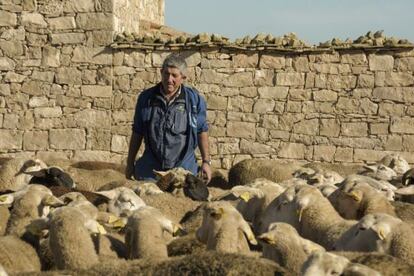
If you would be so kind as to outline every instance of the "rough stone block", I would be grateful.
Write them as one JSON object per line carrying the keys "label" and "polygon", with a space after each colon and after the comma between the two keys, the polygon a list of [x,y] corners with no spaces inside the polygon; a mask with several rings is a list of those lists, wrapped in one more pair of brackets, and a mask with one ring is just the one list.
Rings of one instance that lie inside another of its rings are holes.
{"label": "rough stone block", "polygon": [[114,135],[112,136],[111,145],[111,151],[119,153],[126,153],[128,152],[129,138],[125,136],[118,135]]}
{"label": "rough stone block", "polygon": [[[75,29],[76,27],[75,18],[71,16],[65,16],[67,17],[50,18],[46,19],[49,25],[49,28],[52,30],[64,30]],[[66,1],[69,2],[73,2],[71,1]]]}
{"label": "rough stone block", "polygon": [[255,139],[255,123],[245,122],[227,122],[227,136],[230,137],[234,137],[250,139]]}
{"label": "rough stone block", "polygon": [[379,107],[378,114],[380,116],[387,117],[394,116],[403,117],[405,113],[405,106],[401,104],[399,104],[383,102],[384,103],[379,103]]}
{"label": "rough stone block", "polygon": [[146,65],[146,56],[144,53],[135,51],[136,52],[130,52],[125,54],[124,59],[124,64],[130,67],[145,67]]}
{"label": "rough stone block", "polygon": [[72,62],[79,63],[88,63],[104,65],[111,65],[112,63],[112,54],[109,52],[105,51],[105,48],[103,47],[90,48],[90,47],[79,46],[74,49],[73,53]]}
{"label": "rough stone block", "polygon": [[404,135],[403,138],[403,146],[405,151],[412,151],[414,148],[414,135]]}
{"label": "rough stone block", "polygon": [[16,64],[15,63],[13,60],[7,57],[0,57],[0,71],[7,71],[14,70]]}
{"label": "rough stone block", "polygon": [[85,109],[75,113],[73,117],[77,127],[91,128],[95,128],[108,129],[111,127],[111,115],[109,111],[96,110],[92,109]]}
{"label": "rough stone block", "polygon": [[35,81],[36,80],[30,81],[31,80],[28,81],[23,83],[22,88],[21,86],[21,91],[26,94],[31,95],[39,96],[40,95],[46,95],[48,91],[49,89],[50,91],[50,84],[44,83],[45,82]]}
{"label": "rough stone block", "polygon": [[303,73],[277,73],[276,76],[276,85],[285,86],[303,86],[305,83],[305,74]]}
{"label": "rough stone block", "polygon": [[[66,1],[64,2],[64,6],[63,8],[64,12],[69,13],[87,12],[91,12],[95,11],[95,3],[97,3],[93,0],[69,0],[71,1]],[[98,4],[100,2],[99,0]]]}
{"label": "rough stone block", "polygon": [[0,82],[0,96],[9,96],[11,92],[10,87],[10,85],[8,84],[1,84]]}
{"label": "rough stone block", "polygon": [[33,71],[31,77],[32,80],[39,80],[50,83],[53,83],[54,76],[54,72],[48,71]]}
{"label": "rough stone block", "polygon": [[402,57],[404,58],[399,58],[395,60],[395,68],[396,66],[397,71],[409,71],[414,72],[414,57]]}
{"label": "rough stone block", "polygon": [[47,97],[43,96],[41,97],[31,97],[29,101],[29,107],[47,107],[49,103],[49,101]]}
{"label": "rough stone block", "polygon": [[259,60],[258,54],[256,53],[249,53],[245,54],[237,54],[232,57],[234,67],[249,68],[256,68],[258,64]]}
{"label": "rough stone block", "polygon": [[253,106],[254,102],[253,99],[248,98],[241,96],[237,96],[235,97],[229,97],[228,100],[228,105],[227,110],[230,111],[250,112],[252,111]]}
{"label": "rough stone block", "polygon": [[21,24],[24,26],[31,27],[46,28],[48,25],[43,16],[39,13],[29,13],[23,12],[22,15]]}
{"label": "rough stone block", "polygon": [[59,49],[54,47],[47,46],[43,48],[42,61],[42,66],[57,67],[61,66],[60,65],[60,53]]}
{"label": "rough stone block", "polygon": [[328,88],[335,90],[340,90],[344,89],[349,90],[354,89],[356,86],[357,77],[352,75],[328,75],[327,85],[327,89]]}
{"label": "rough stone block", "polygon": [[80,44],[86,41],[86,37],[84,33],[60,33],[58,34],[51,34],[51,43],[52,45],[71,44]]}
{"label": "rough stone block", "polygon": [[366,137],[368,133],[368,128],[367,123],[359,122],[355,122],[357,123],[342,123],[341,126],[341,135],[345,136],[356,137]]}
{"label": "rough stone block", "polygon": [[275,106],[275,102],[273,100],[269,99],[258,99],[255,103],[253,107],[253,112],[255,113],[262,114],[266,113],[273,112]]}
{"label": "rough stone block", "polygon": [[286,99],[287,97],[289,88],[287,87],[276,86],[274,87],[260,87],[259,86],[258,91],[260,98],[267,99]]}
{"label": "rough stone block", "polygon": [[327,162],[331,162],[335,159],[334,158],[336,152],[336,148],[335,146],[321,145],[315,145],[314,148],[313,156],[313,160],[318,161]]}
{"label": "rough stone block", "polygon": [[284,56],[270,55],[262,55],[260,58],[259,64],[259,68],[270,69],[280,69],[285,68],[286,63],[286,59]]}
{"label": "rough stone block", "polygon": [[81,129],[51,129],[49,135],[50,142],[50,146],[52,149],[65,150],[74,150],[85,149],[86,141],[86,135],[85,130]]}
{"label": "rough stone block", "polygon": [[391,133],[398,133],[413,134],[414,132],[414,118],[410,117],[404,117],[400,118],[392,118],[391,121],[390,129]]}
{"label": "rough stone block", "polygon": [[336,151],[334,155],[334,161],[339,162],[353,162],[353,148],[343,148],[339,147],[335,149],[337,150]]}
{"label": "rough stone block", "polygon": [[5,82],[14,83],[22,83],[27,77],[24,75],[18,74],[14,72],[10,71],[8,72],[7,72],[5,77],[4,80]]}
{"label": "rough stone block", "polygon": [[81,76],[81,71],[75,68],[71,67],[61,67],[57,69],[57,72],[55,76],[56,80],[56,83],[61,84],[80,84],[82,83]]}
{"label": "rough stone block", "polygon": [[275,151],[271,146],[264,144],[256,142],[252,142],[244,139],[242,139],[240,143],[240,152],[243,154],[263,154],[274,153]]}
{"label": "rough stone block", "polygon": [[223,80],[223,85],[229,87],[244,87],[253,86],[253,76],[252,72],[239,72],[241,73],[236,73],[232,74]]}
{"label": "rough stone block", "polygon": [[360,149],[356,148],[355,150],[354,148],[354,162],[376,162],[380,160],[384,155],[384,153],[383,151],[379,151],[367,149]]}
{"label": "rough stone block", "polygon": [[23,136],[23,149],[26,150],[47,150],[49,145],[48,144],[48,132],[46,131],[26,131]]}
{"label": "rough stone block", "polygon": [[385,86],[395,87],[408,86],[412,86],[414,83],[414,78],[413,73],[405,72],[386,72],[384,82]]}
{"label": "rough stone block", "polygon": [[87,32],[88,41],[88,45],[99,46],[106,46],[110,45],[113,41],[114,32],[113,31],[101,30],[94,30],[96,31],[91,31]]}
{"label": "rough stone block", "polygon": [[21,150],[22,148],[23,133],[22,131],[10,130],[0,129],[0,138],[1,136],[0,143],[0,150],[8,150],[6,151],[13,150]]}
{"label": "rough stone block", "polygon": [[384,135],[389,134],[388,128],[389,130],[389,124],[387,123],[371,123],[370,126],[370,134],[375,135]]}
{"label": "rough stone block", "polygon": [[76,17],[76,21],[78,28],[86,30],[97,30],[101,29],[106,30],[112,30],[113,28],[113,15],[111,14],[97,13],[79,13]]}
{"label": "rough stone block", "polygon": [[83,85],[81,88],[81,92],[83,96],[92,97],[92,98],[99,97],[108,98],[112,96],[112,86],[89,85],[88,85]]}
{"label": "rough stone block", "polygon": [[294,58],[293,61],[293,68],[294,68],[296,72],[309,72],[309,62],[308,58],[304,56],[299,56],[301,57]]}
{"label": "rough stone block", "polygon": [[373,75],[362,74],[358,76],[358,80],[357,87],[364,88],[374,88],[375,84],[375,76]]}
{"label": "rough stone block", "polygon": [[225,97],[214,95],[209,95],[207,98],[207,105],[210,110],[226,110],[227,108],[227,97]]}
{"label": "rough stone block", "polygon": [[280,148],[278,152],[278,157],[293,159],[304,159],[305,155],[305,151],[306,149],[305,145],[297,143],[288,143],[282,142],[280,146]]}
{"label": "rough stone block", "polygon": [[24,51],[22,43],[19,41],[0,41],[0,48],[3,52],[4,55],[10,57],[16,57],[24,55]]}
{"label": "rough stone block", "polygon": [[334,91],[330,90],[318,90],[313,92],[313,98],[315,101],[324,102],[336,102],[338,98],[338,93]]}
{"label": "rough stone block", "polygon": [[392,71],[394,66],[394,59],[392,56],[388,55],[369,55],[368,59],[369,61],[369,67],[371,71]]}
{"label": "rough stone block", "polygon": [[351,54],[343,54],[341,57],[341,63],[355,65],[363,65],[367,64],[368,61],[365,53],[353,53]]}
{"label": "rough stone block", "polygon": [[1,10],[0,13],[0,27],[3,26],[16,26],[17,24],[17,15],[14,13],[9,12]]}
{"label": "rough stone block", "polygon": [[319,132],[319,124],[318,119],[313,119],[309,120],[304,120],[299,122],[294,125],[293,129],[293,133],[299,134],[312,135],[317,135]]}
{"label": "rough stone block", "polygon": [[373,90],[373,97],[382,100],[390,100],[399,102],[403,102],[404,101],[403,90],[399,88],[391,87],[378,87]]}
{"label": "rough stone block", "polygon": [[61,107],[38,107],[34,109],[34,111],[35,117],[46,118],[58,118],[62,116],[62,111]]}

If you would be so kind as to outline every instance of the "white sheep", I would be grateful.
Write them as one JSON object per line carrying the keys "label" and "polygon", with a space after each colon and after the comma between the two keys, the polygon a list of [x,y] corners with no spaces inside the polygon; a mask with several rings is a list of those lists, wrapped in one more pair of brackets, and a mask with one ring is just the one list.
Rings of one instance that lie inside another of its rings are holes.
{"label": "white sheep", "polygon": [[354,174],[346,177],[338,186],[348,185],[354,183],[361,183],[361,182],[369,184],[369,185],[385,195],[389,200],[394,200],[394,192],[398,189],[387,181],[380,181],[373,178],[369,176]]}
{"label": "white sheep", "polygon": [[145,206],[134,211],[129,217],[125,229],[125,243],[127,247],[127,255],[129,259],[145,258],[156,259],[168,257],[167,248],[167,244],[170,240],[170,237],[163,232],[173,235],[179,231],[180,227],[162,214],[158,209],[149,206]]}
{"label": "white sheep", "polygon": [[402,175],[410,169],[409,163],[400,155],[395,153],[391,153],[393,154],[388,154],[383,157],[378,163],[382,164],[392,169],[400,176]]}
{"label": "white sheep", "polygon": [[312,254],[305,262],[302,267],[302,271],[301,275],[306,276],[312,276],[316,275],[320,276],[341,275],[354,275],[377,276],[382,276],[379,272],[368,267],[360,264],[351,263],[347,258],[333,254],[334,253],[326,252],[319,251]]}
{"label": "white sheep", "polygon": [[299,186],[293,200],[296,208],[299,224],[296,228],[301,236],[307,239],[309,239],[323,246],[328,250],[331,250],[338,238],[352,226],[357,223],[355,221],[343,219],[336,211],[327,198],[325,198],[317,188],[310,186]]}
{"label": "white sheep", "polygon": [[4,205],[0,205],[0,236],[2,236],[5,234],[8,221],[10,216],[10,212],[8,206]]}
{"label": "white sheep", "polygon": [[367,215],[351,228],[339,239],[335,245],[335,249],[339,250],[360,251],[374,251],[382,253],[386,253],[404,260],[414,265],[414,234],[410,225],[403,222],[399,219],[389,215],[379,213],[377,214],[371,214]]}
{"label": "white sheep", "polygon": [[124,187],[120,187],[107,191],[100,191],[95,193],[106,197],[109,199],[108,206],[108,211],[118,216],[125,212],[128,212],[136,210],[143,206],[146,206],[145,202],[132,190],[128,188]]}
{"label": "white sheep", "polygon": [[273,260],[284,267],[296,273],[299,273],[302,266],[309,256],[311,254],[316,251],[326,251],[323,247],[309,240],[307,240],[301,237],[293,226],[285,223],[272,223],[269,227],[269,231],[257,237],[263,247],[262,251],[265,258]]}
{"label": "white sheep", "polygon": [[392,169],[382,164],[376,164],[372,165],[366,165],[363,167],[365,170],[359,173],[362,175],[368,176],[373,178],[377,180],[387,181],[391,181],[395,179],[397,177],[397,173]]}
{"label": "white sheep", "polygon": [[87,224],[89,223],[89,219],[85,217],[83,213],[76,208],[64,206],[57,209],[51,214],[49,224],[49,242],[51,251],[52,251],[54,260],[58,269],[88,268],[99,261]]}
{"label": "white sheep", "polygon": [[38,159],[31,159],[15,158],[7,161],[0,167],[0,192],[11,191],[17,191],[22,189],[29,184],[32,177],[28,172],[37,171],[47,167],[47,166],[42,160]]}
{"label": "white sheep", "polygon": [[161,194],[164,192],[153,182],[142,182],[137,184],[135,189],[134,190],[135,193],[139,195],[137,196],[148,195],[152,195]]}
{"label": "white sheep", "polygon": [[9,235],[0,237],[0,265],[2,265],[5,271],[8,273],[40,272],[41,268],[40,261],[35,249],[29,244],[17,237],[13,235]]}
{"label": "white sheep", "polygon": [[208,250],[215,250],[219,252],[238,253],[246,253],[250,252],[247,240],[252,244],[257,244],[257,242],[252,231],[247,223],[242,216],[230,203],[224,201],[222,202],[210,202],[205,205],[202,224],[196,232],[196,236],[199,241],[206,244]]}

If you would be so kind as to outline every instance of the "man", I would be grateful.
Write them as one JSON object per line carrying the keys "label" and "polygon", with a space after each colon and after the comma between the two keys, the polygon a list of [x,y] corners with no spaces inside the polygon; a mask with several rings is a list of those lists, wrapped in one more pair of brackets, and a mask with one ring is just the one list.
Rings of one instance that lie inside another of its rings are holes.
{"label": "man", "polygon": [[[206,103],[196,90],[183,84],[186,78],[187,65],[184,59],[174,53],[165,59],[161,71],[161,82],[155,86],[144,91],[139,95],[136,106],[133,125],[133,130],[130,140],[126,172],[126,178],[145,179],[150,180],[156,178],[152,170],[160,170],[164,171],[176,167],[181,167],[190,171],[195,175],[199,172],[195,155],[195,148],[199,147],[202,159],[201,172],[207,183],[211,180],[211,162],[209,154],[208,133],[208,127],[206,119]],[[144,139],[145,149],[143,155],[135,162],[136,155]]]}

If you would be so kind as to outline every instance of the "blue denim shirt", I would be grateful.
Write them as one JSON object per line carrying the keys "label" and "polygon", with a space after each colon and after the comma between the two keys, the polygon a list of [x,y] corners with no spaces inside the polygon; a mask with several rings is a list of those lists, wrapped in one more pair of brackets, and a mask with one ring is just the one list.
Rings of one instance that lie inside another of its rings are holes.
{"label": "blue denim shirt", "polygon": [[197,164],[194,150],[198,147],[198,133],[209,131],[206,116],[206,105],[205,101],[195,89],[182,85],[181,89],[181,93],[174,102],[169,105],[163,103],[160,92],[160,84],[151,88],[142,92],[138,98],[135,111],[133,127],[134,132],[144,137],[145,149],[143,155],[136,161],[134,175],[136,179],[156,179],[153,170],[166,170],[175,167],[181,167],[190,171],[195,175],[197,172]]}

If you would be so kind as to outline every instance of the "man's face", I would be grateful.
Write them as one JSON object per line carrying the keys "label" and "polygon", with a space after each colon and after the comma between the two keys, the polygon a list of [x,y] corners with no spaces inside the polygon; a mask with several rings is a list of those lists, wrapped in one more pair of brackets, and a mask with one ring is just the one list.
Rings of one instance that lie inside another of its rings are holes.
{"label": "man's face", "polygon": [[175,92],[185,80],[185,76],[183,76],[181,72],[178,68],[172,67],[166,67],[168,68],[161,69],[161,73],[163,89],[166,94],[171,94]]}

